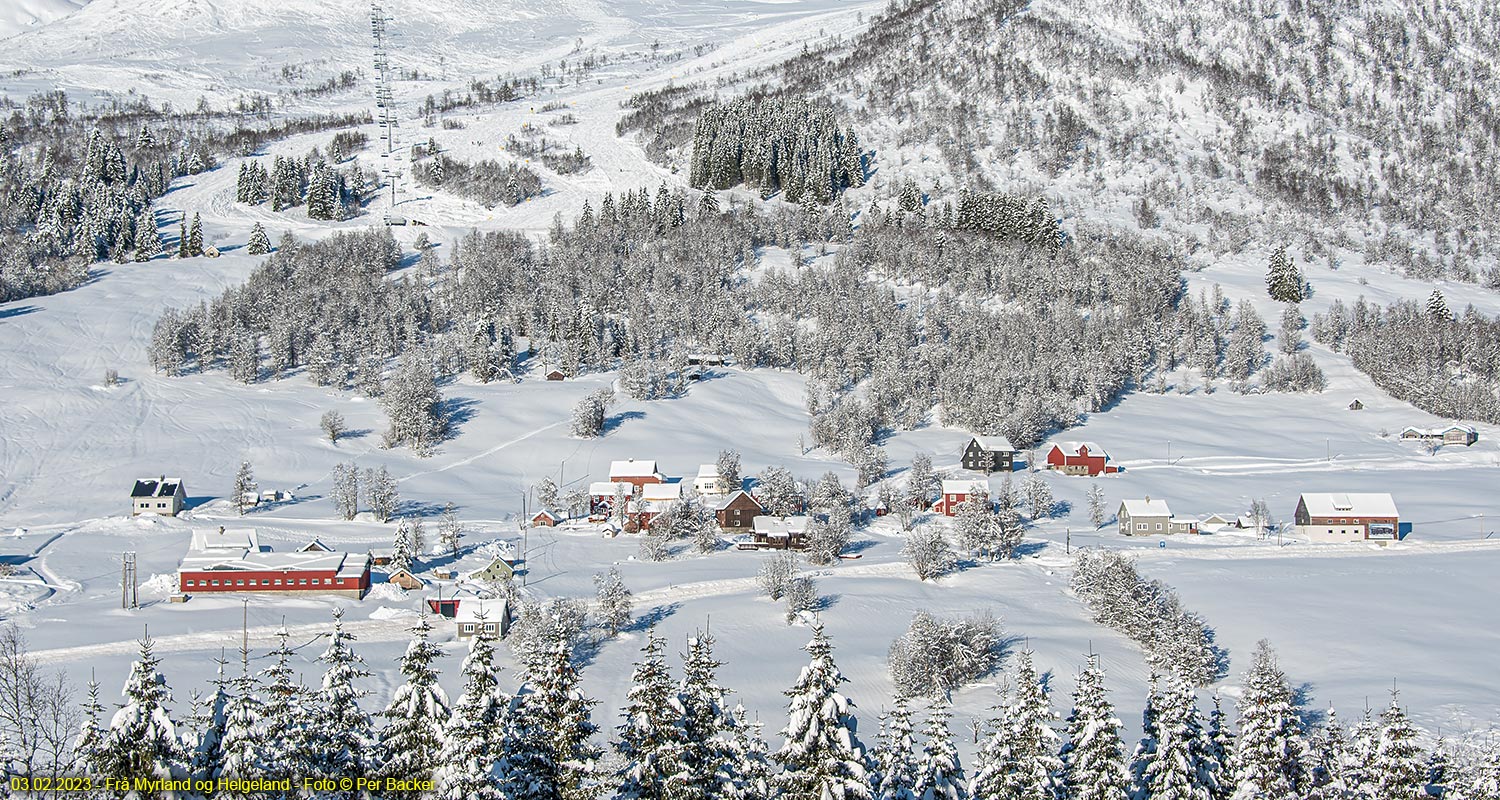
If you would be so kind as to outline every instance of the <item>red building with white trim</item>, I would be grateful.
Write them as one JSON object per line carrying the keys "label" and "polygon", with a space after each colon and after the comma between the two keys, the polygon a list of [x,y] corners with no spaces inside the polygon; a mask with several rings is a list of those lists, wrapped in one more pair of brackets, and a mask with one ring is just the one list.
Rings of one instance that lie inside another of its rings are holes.
{"label": "red building with white trim", "polygon": [[327,594],[362,598],[371,586],[371,559],[369,555],[343,552],[277,552],[216,548],[209,550],[192,550],[185,556],[179,569],[179,588],[185,594],[220,592],[299,593]]}
{"label": "red building with white trim", "polygon": [[988,498],[989,492],[988,481],[980,479],[946,479],[941,482],[941,499],[933,506],[933,510],[937,511],[947,516],[956,516],[958,512],[957,506],[973,497]]}
{"label": "red building with white trim", "polygon": [[1103,448],[1091,442],[1064,442],[1055,445],[1047,452],[1046,461],[1048,468],[1070,475],[1085,475],[1092,476],[1117,473],[1119,468],[1108,464],[1109,456]]}

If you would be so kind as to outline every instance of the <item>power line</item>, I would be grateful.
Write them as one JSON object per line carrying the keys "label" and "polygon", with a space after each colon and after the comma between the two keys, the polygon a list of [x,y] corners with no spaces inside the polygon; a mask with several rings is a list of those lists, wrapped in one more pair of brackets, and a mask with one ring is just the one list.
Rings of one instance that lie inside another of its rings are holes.
{"label": "power line", "polygon": [[399,123],[395,111],[394,88],[388,44],[390,35],[387,29],[387,22],[393,21],[379,4],[372,4],[370,16],[374,50],[376,122],[382,127],[381,137],[385,140],[386,148],[382,157],[382,174],[389,186],[392,210],[397,202],[397,185],[400,172],[397,162],[395,136]]}

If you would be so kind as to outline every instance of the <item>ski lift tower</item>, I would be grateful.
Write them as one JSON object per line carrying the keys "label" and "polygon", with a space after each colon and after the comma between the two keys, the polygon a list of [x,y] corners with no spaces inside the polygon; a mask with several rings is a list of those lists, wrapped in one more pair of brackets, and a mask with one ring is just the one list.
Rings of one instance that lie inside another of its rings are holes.
{"label": "ski lift tower", "polygon": [[371,4],[371,24],[374,48],[376,119],[382,130],[380,135],[385,143],[385,150],[381,155],[381,173],[390,190],[390,198],[392,211],[397,203],[397,187],[400,174],[396,144],[396,130],[399,125],[395,110],[394,91],[388,45],[390,36],[387,30],[387,23],[393,19],[387,16],[382,6],[378,4]]}

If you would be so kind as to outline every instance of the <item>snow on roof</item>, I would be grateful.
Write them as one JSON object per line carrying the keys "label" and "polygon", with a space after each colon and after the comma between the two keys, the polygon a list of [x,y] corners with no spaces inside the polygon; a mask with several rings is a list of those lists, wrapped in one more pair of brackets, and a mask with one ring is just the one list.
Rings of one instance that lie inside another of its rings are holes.
{"label": "snow on roof", "polygon": [[317,538],[315,538],[298,548],[296,552],[331,552],[332,548],[327,545]]}
{"label": "snow on roof", "polygon": [[1391,495],[1387,493],[1302,493],[1300,500],[1310,516],[1321,517],[1330,517],[1344,515],[1358,517],[1399,517],[1399,513]]}
{"label": "snow on roof", "polygon": [[1166,501],[1159,499],[1144,498],[1146,499],[1127,499],[1122,501],[1122,507],[1130,517],[1144,516],[1160,516],[1171,517],[1172,513]]}
{"label": "snow on roof", "polygon": [[743,496],[754,502],[757,506],[761,506],[760,502],[750,493],[742,489],[737,489],[724,497],[716,506],[716,510],[722,509],[727,507],[736,500],[739,496]]}
{"label": "snow on roof", "polygon": [[1001,436],[977,436],[973,438],[979,443],[981,449],[987,452],[1002,452],[1004,451],[1015,452],[1016,448],[1012,444],[1007,437]]}
{"label": "snow on roof", "polygon": [[943,494],[988,494],[989,486],[987,480],[971,479],[946,479],[941,482],[941,490]]}
{"label": "snow on roof", "polygon": [[1427,428],[1423,428],[1414,426],[1408,426],[1402,430],[1402,435],[1409,433],[1414,433],[1422,436],[1441,437],[1446,433],[1452,431],[1458,431],[1469,434],[1477,434],[1477,430],[1472,426],[1461,424],[1448,424],[1450,425]]}
{"label": "snow on roof", "polygon": [[221,527],[216,529],[198,530],[193,531],[190,549],[196,551],[218,550],[259,551],[258,535],[255,528],[234,528],[226,529]]}
{"label": "snow on roof", "polygon": [[680,499],[682,495],[682,485],[679,481],[670,483],[647,484],[642,487],[641,498],[647,501],[668,502]]}
{"label": "snow on roof", "polygon": [[1107,460],[1108,456],[1106,451],[1096,443],[1089,441],[1067,441],[1055,444],[1066,452],[1072,454],[1077,454],[1081,448],[1087,448],[1091,455],[1103,455]]}
{"label": "snow on roof", "polygon": [[504,598],[483,599],[476,597],[464,597],[459,605],[454,618],[455,623],[478,623],[482,615],[486,623],[501,623],[505,619],[507,611],[507,604]]}
{"label": "snow on roof", "polygon": [[786,537],[790,535],[805,533],[810,518],[806,516],[797,516],[782,518],[766,515],[757,515],[752,522],[752,528],[755,533],[771,537]]}
{"label": "snow on roof", "polygon": [[698,479],[713,479],[721,477],[717,464],[704,464],[699,467],[697,475]]}
{"label": "snow on roof", "polygon": [[624,477],[652,477],[657,475],[656,460],[643,460],[629,459],[627,460],[619,460],[611,462],[609,474],[611,478]]}
{"label": "snow on roof", "polygon": [[311,571],[334,571],[340,577],[360,577],[368,566],[368,558],[352,557],[347,552],[292,552],[203,550],[205,551],[190,551],[184,556],[180,569],[184,571],[218,571],[229,572],[252,571],[281,571],[288,572]]}
{"label": "snow on roof", "polygon": [[605,481],[590,483],[588,491],[589,495],[597,497],[602,496],[613,497],[616,493],[618,487],[626,496],[634,494],[634,486],[628,482]]}
{"label": "snow on roof", "polygon": [[133,497],[167,497],[174,496],[181,482],[181,478],[167,478],[163,476],[158,478],[136,478],[131,495]]}

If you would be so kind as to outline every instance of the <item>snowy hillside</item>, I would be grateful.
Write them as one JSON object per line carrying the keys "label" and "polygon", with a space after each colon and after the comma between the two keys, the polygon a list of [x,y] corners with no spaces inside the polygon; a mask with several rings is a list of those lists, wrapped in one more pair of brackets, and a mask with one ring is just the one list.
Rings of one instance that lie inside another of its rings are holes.
{"label": "snowy hillside", "polygon": [[87,4],[88,0],[10,0],[0,10],[0,40],[9,37],[66,16],[75,12]]}

